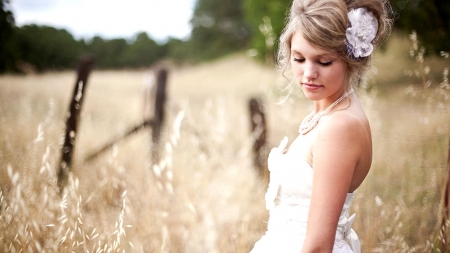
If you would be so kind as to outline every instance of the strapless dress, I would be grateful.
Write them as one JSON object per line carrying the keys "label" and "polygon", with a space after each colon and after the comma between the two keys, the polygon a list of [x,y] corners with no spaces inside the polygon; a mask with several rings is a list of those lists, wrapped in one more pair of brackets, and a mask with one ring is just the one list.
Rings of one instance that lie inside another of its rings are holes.
{"label": "strapless dress", "polygon": [[[269,211],[269,218],[267,230],[260,240],[256,242],[250,253],[300,253],[302,249],[306,233],[307,221],[310,205],[313,174],[313,168],[304,160],[300,157],[289,153],[283,154],[285,148],[287,143],[287,138],[285,138],[278,148],[272,149],[269,155],[268,162],[270,173],[270,181],[268,189],[265,195],[266,207]],[[349,216],[348,211],[355,193],[348,193],[340,216],[337,228],[333,251],[333,253],[360,253],[360,245],[358,237],[351,227],[356,215]]]}

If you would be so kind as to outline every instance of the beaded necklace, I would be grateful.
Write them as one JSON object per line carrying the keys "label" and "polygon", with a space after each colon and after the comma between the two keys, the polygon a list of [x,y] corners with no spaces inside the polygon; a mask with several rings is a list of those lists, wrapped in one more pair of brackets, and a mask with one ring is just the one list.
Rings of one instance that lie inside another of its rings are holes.
{"label": "beaded necklace", "polygon": [[304,135],[306,134],[314,128],[318,123],[318,122],[323,115],[327,113],[335,106],[344,99],[354,92],[353,88],[348,91],[348,92],[344,94],[335,101],[324,110],[314,115],[314,111],[309,114],[309,115],[305,117],[301,124],[299,128],[299,133],[303,134]]}

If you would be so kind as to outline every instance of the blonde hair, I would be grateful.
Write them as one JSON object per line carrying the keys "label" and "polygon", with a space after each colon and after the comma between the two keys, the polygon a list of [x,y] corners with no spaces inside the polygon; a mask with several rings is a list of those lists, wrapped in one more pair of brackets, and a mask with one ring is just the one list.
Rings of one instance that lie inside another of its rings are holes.
{"label": "blonde hair", "polygon": [[378,29],[376,37],[372,42],[375,48],[381,44],[386,35],[390,32],[391,24],[391,9],[388,0],[294,0],[287,18],[287,23],[280,37],[277,60],[279,68],[283,73],[290,64],[291,54],[291,42],[292,36],[295,32],[299,31],[310,44],[317,48],[336,54],[347,66],[347,83],[358,85],[362,84],[364,80],[364,73],[370,68],[371,56],[358,58],[348,55],[345,41],[348,24],[348,10],[364,7],[371,11],[377,19],[378,23]]}

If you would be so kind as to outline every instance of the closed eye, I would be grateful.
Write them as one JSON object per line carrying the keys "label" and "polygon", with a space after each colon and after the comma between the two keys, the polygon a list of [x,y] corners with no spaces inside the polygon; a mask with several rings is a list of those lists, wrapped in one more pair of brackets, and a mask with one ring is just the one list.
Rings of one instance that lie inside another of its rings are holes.
{"label": "closed eye", "polygon": [[303,58],[298,58],[294,57],[293,60],[296,62],[300,62],[301,63],[305,61],[305,59]]}
{"label": "closed eye", "polygon": [[332,64],[333,62],[334,61],[322,62],[319,61],[319,64],[323,66],[328,66]]}

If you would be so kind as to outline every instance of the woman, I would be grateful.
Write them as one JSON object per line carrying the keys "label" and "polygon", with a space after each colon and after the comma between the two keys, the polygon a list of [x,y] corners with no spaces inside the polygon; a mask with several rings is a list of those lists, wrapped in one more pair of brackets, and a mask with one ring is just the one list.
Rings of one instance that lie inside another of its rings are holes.
{"label": "woman", "polygon": [[314,103],[314,111],[304,119],[299,128],[299,135],[286,151],[287,137],[283,140],[278,148],[274,148],[269,155],[270,184],[266,196],[267,207],[270,211],[270,215],[267,232],[255,245],[251,253],[269,252],[296,253],[325,252],[360,253],[360,245],[357,235],[351,228],[355,215],[349,217],[348,211],[356,189],[360,186],[370,169],[372,157],[372,144],[370,126],[352,86],[361,84],[364,72],[369,68],[371,55],[374,48],[379,45],[390,27],[389,12],[387,1],[383,0],[294,0],[290,12],[288,22],[280,38],[280,47],[278,57],[279,66],[283,72],[290,66],[294,77],[294,83],[299,85],[306,97]]}

